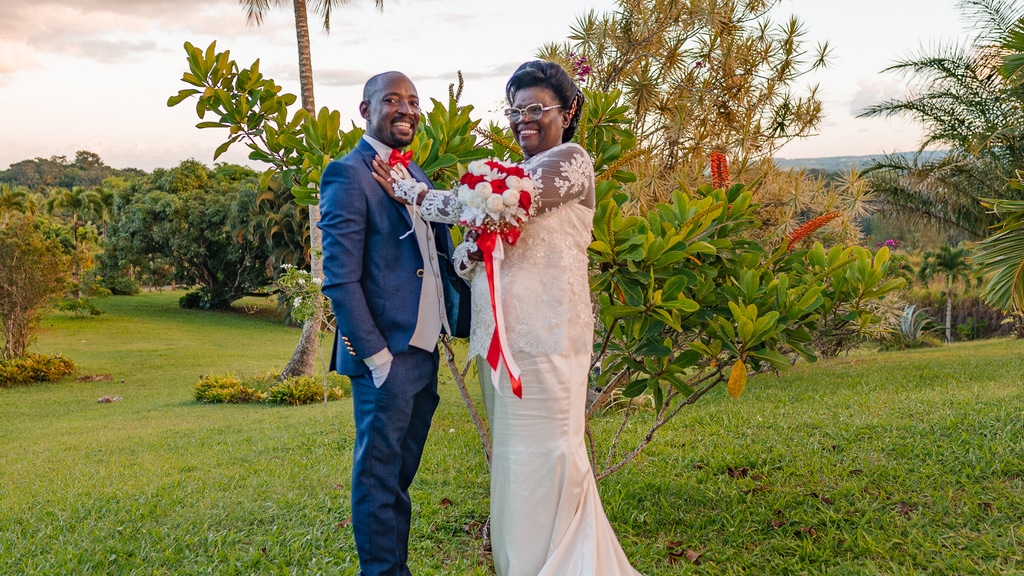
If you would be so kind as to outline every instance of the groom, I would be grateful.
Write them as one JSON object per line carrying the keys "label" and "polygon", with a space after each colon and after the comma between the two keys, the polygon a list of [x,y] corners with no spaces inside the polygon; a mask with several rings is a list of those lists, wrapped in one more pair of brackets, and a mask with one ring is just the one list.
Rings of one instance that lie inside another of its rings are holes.
{"label": "groom", "polygon": [[353,151],[328,165],[321,178],[320,227],[323,233],[324,292],[330,299],[338,323],[331,368],[351,378],[356,433],[351,486],[353,528],[362,576],[410,575],[407,563],[411,505],[408,489],[417,471],[433,414],[437,405],[438,337],[442,329],[450,335],[457,321],[453,307],[467,309],[468,297],[460,302],[456,292],[465,288],[451,266],[452,242],[447,226],[425,223],[414,210],[393,200],[371,176],[373,158],[378,155],[394,164],[404,163],[414,178],[430,184],[425,173],[400,151],[412,142],[420,119],[418,94],[410,79],[398,72],[388,72],[369,78],[358,110],[366,122],[366,133]]}

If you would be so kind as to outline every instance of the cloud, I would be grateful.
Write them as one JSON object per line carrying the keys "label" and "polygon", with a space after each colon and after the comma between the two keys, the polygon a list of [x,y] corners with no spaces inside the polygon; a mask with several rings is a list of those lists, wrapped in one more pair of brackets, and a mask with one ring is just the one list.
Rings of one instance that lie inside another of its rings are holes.
{"label": "cloud", "polygon": [[141,59],[149,52],[155,52],[163,49],[151,40],[115,40],[94,37],[92,38],[70,39],[63,39],[51,42],[43,42],[36,44],[39,48],[46,51],[57,52],[67,55],[76,56],[108,64]]}
{"label": "cloud", "polygon": [[[339,87],[362,87],[371,74],[363,70],[341,69],[324,69],[314,71],[315,84],[320,85]],[[297,78],[297,73],[292,75]]]}
{"label": "cloud", "polygon": [[899,99],[906,97],[908,88],[905,82],[894,80],[862,79],[858,81],[858,89],[851,100],[849,110],[852,116],[856,116],[864,111],[868,107],[884,100]]}
{"label": "cloud", "polygon": [[0,80],[6,74],[10,74],[22,70],[31,69],[39,66],[39,63],[35,56],[34,52],[24,41],[16,40],[9,40],[0,38]]}
{"label": "cloud", "polygon": [[[5,9],[0,12],[0,74],[8,74],[37,67],[42,54],[78,57],[107,64],[136,59],[147,53],[169,50],[164,38],[185,38],[197,36],[217,37],[229,41],[236,37],[257,34],[271,35],[282,29],[293,29],[294,25],[286,18],[268,18],[258,32],[246,25],[244,13],[234,0],[54,0],[41,2],[33,0],[5,0]],[[285,7],[273,8],[274,12],[290,13]],[[175,39],[174,48],[181,44]]]}

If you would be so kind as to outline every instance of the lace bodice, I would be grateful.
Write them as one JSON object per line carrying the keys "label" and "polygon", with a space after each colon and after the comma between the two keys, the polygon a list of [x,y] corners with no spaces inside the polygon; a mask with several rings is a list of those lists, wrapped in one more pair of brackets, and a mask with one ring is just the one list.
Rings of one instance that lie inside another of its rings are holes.
{"label": "lace bodice", "polygon": [[[591,241],[593,209],[595,199],[593,163],[586,151],[576,143],[565,143],[535,156],[521,164],[533,181],[538,211],[523,226],[521,237],[515,245],[506,245],[501,277],[504,313],[509,344],[514,357],[521,354],[590,354],[592,347],[593,321],[590,302],[587,249]],[[488,287],[483,267],[478,265],[472,275],[472,324],[470,340],[470,355],[485,355],[494,327]],[[421,205],[421,214],[426,220],[456,223],[463,209],[455,195],[446,191],[429,191]]]}

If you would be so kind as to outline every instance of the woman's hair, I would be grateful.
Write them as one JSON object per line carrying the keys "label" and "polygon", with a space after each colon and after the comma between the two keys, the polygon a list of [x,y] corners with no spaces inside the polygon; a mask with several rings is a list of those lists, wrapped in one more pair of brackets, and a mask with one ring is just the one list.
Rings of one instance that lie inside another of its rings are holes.
{"label": "woman's hair", "polygon": [[567,72],[559,65],[552,62],[536,60],[522,64],[513,74],[506,85],[506,97],[508,104],[512,105],[516,92],[521,89],[536,87],[547,88],[553,92],[564,110],[570,111],[570,121],[562,136],[562,143],[568,142],[575,133],[582,110],[584,99],[583,93],[575,84]]}

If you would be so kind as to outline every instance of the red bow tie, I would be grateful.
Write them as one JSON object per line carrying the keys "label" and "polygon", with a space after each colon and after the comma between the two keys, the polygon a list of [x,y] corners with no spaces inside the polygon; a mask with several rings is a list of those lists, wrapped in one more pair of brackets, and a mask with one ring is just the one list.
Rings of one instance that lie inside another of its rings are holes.
{"label": "red bow tie", "polygon": [[402,152],[396,149],[393,149],[388,160],[390,167],[400,163],[407,168],[412,160],[412,151]]}

